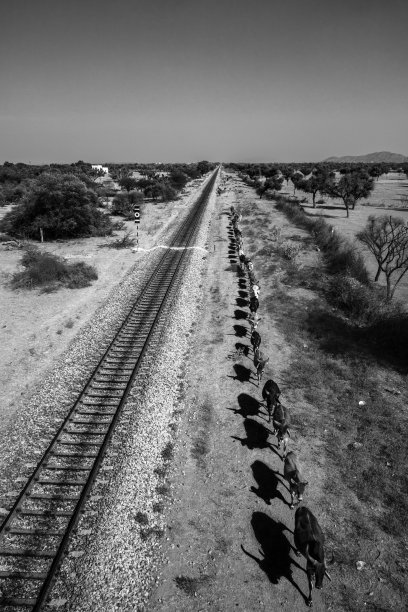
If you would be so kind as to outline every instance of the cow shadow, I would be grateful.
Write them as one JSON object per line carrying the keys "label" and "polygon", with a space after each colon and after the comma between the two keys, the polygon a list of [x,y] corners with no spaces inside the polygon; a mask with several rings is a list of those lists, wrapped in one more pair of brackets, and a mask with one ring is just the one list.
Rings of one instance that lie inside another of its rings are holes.
{"label": "cow shadow", "polygon": [[284,533],[287,529],[283,524],[274,520],[262,512],[254,512],[252,516],[251,523],[255,536],[261,547],[259,551],[261,558],[257,557],[244,549],[241,544],[241,548],[245,554],[258,563],[259,567],[263,570],[272,584],[278,584],[281,578],[284,578],[293,585],[303,598],[306,604],[307,597],[302,591],[293,578],[292,571],[292,565],[304,571],[302,567],[290,557],[291,550],[294,550]]}
{"label": "cow shadow", "polygon": [[258,485],[258,490],[253,485],[250,490],[254,493],[267,504],[270,505],[272,500],[279,499],[286,505],[290,507],[290,503],[286,501],[283,495],[277,488],[281,481],[278,477],[279,473],[274,471],[261,461],[257,460],[251,466],[254,478]]}
{"label": "cow shadow", "polygon": [[245,418],[244,422],[244,426],[247,438],[240,438],[236,436],[231,437],[239,441],[240,441],[242,446],[247,446],[251,450],[257,448],[259,449],[270,448],[270,445],[268,441],[268,437],[270,432],[264,426],[253,419]]}
{"label": "cow shadow", "polygon": [[250,382],[250,378],[252,373],[251,370],[240,364],[234,364],[235,376],[229,376],[229,377],[239,381],[240,382],[244,383],[245,382]]}
{"label": "cow shadow", "polygon": [[249,416],[256,416],[259,414],[259,410],[261,403],[255,398],[245,393],[241,393],[237,398],[240,409],[235,411],[237,414],[241,414],[245,419]]}
{"label": "cow shadow", "polygon": [[233,326],[235,333],[235,335],[241,338],[246,336],[247,332],[247,328],[241,325],[235,325]]}
{"label": "cow shadow", "polygon": [[236,303],[240,308],[248,306],[248,301],[245,299],[239,297],[237,298],[236,299]]}
{"label": "cow shadow", "polygon": [[247,282],[245,278],[240,278],[238,282],[240,289],[246,289],[247,287]]}
{"label": "cow shadow", "polygon": [[248,356],[249,350],[249,345],[246,345],[239,342],[238,341],[235,345],[236,350],[246,357]]}
{"label": "cow shadow", "polygon": [[246,291],[240,291],[242,290],[238,291],[239,296],[242,298],[247,298],[248,296],[248,292]]}
{"label": "cow shadow", "polygon": [[234,318],[238,320],[243,319],[247,319],[248,315],[248,313],[242,310],[240,310],[236,309],[234,312]]}

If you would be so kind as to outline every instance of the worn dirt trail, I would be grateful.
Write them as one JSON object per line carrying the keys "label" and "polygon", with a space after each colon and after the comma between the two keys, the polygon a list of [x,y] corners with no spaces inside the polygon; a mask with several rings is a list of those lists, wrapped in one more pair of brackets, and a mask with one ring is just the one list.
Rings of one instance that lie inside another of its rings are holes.
{"label": "worn dirt trail", "polygon": [[[149,612],[259,610],[306,611],[307,581],[304,558],[297,558],[292,550],[293,540],[294,511],[289,508],[290,496],[282,477],[283,465],[268,423],[264,407],[259,404],[263,382],[285,368],[290,351],[266,314],[262,312],[262,292],[259,313],[264,316],[260,332],[271,359],[260,387],[256,386],[251,348],[248,357],[236,357],[236,343],[250,346],[248,324],[243,316],[249,312],[246,301],[249,282],[244,285],[237,275],[235,252],[232,247],[229,214],[230,206],[240,204],[242,182],[231,180],[229,189],[219,197],[210,235],[208,272],[204,280],[202,316],[195,329],[186,376],[186,411],[181,421],[171,478],[173,504],[168,510],[166,541],[163,547],[164,559],[157,577],[157,586],[147,607]],[[314,610],[321,612],[328,609],[324,601],[324,590],[314,593]]]}

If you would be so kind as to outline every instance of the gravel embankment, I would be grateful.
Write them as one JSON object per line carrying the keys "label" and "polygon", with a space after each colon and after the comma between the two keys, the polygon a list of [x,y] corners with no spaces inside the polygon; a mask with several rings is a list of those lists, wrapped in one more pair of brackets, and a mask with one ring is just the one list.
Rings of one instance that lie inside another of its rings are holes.
{"label": "gravel embankment", "polygon": [[[175,433],[183,406],[183,374],[189,349],[191,329],[199,310],[202,288],[201,284],[207,256],[202,249],[191,250],[190,261],[181,284],[162,339],[162,347],[154,364],[148,385],[142,388],[135,387],[129,397],[126,408],[119,422],[92,493],[52,593],[52,606],[72,611],[107,610],[143,610],[154,575],[153,569],[160,556],[160,540],[164,533],[165,523],[163,512],[168,501],[169,488],[166,482],[166,471],[172,456]],[[92,325],[71,347],[64,359],[64,369],[55,371],[44,383],[41,401],[31,407],[29,419],[31,430],[46,426],[43,412],[46,405],[52,415],[51,419],[58,421],[73,398],[67,399],[67,389],[78,390],[97,361],[93,352],[112,337],[112,327],[122,318],[144,278],[146,267],[143,271],[136,269],[98,312],[99,325]],[[215,202],[215,185],[195,245],[205,248],[209,225]],[[160,256],[160,251],[153,251],[147,260],[152,263]],[[78,367],[77,359],[89,366]],[[40,414],[43,424],[35,422]],[[58,405],[64,397],[64,406]]]}
{"label": "gravel embankment", "polygon": [[[108,298],[96,311],[89,323],[83,327],[46,375],[33,389],[30,398],[19,406],[11,423],[4,429],[0,431],[0,521],[7,515],[7,509],[17,496],[31,473],[32,469],[49,444],[58,427],[94,369],[124,317],[129,310],[144,284],[149,270],[152,270],[162,255],[162,248],[151,252],[135,254],[135,263],[125,278],[113,288]],[[159,245],[167,241],[179,219],[166,226],[162,235],[158,237]],[[181,215],[186,215],[197,192],[188,195]]]}
{"label": "gravel embankment", "polygon": [[[142,389],[135,387],[129,397],[126,410],[120,420],[91,497],[52,593],[53,603],[71,611],[128,611],[143,610],[154,578],[154,568],[160,557],[160,542],[165,530],[164,509],[169,500],[169,489],[166,479],[166,472],[173,453],[177,424],[183,409],[183,376],[189,349],[191,329],[199,310],[202,291],[202,276],[205,270],[207,256],[202,249],[193,250],[167,325],[148,385]],[[209,225],[215,202],[215,186],[195,244],[205,249]]]}

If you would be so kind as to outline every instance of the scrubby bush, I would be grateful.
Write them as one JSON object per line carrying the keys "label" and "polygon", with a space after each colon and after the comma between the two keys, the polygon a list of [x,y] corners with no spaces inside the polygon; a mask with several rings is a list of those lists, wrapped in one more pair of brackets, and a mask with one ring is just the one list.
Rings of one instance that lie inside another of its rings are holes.
{"label": "scrubby bush", "polygon": [[306,215],[302,207],[296,203],[290,202],[284,197],[280,196],[277,200],[277,208],[285,213],[289,219],[299,226],[309,231],[314,237],[318,246],[324,253],[328,269],[332,273],[337,274],[348,275],[365,284],[369,285],[369,275],[364,263],[364,259],[354,246],[341,236],[323,219],[315,219]]}
{"label": "scrubby bush", "polygon": [[379,312],[379,301],[378,297],[374,291],[354,278],[348,276],[336,275],[331,280],[327,294],[330,301],[353,318],[366,322],[371,322],[377,319]]}
{"label": "scrubby bush", "polygon": [[48,174],[42,174],[38,180],[33,181],[27,192],[14,209],[7,213],[0,223],[0,230],[14,236],[50,240],[58,238],[68,238],[84,236],[110,235],[112,231],[112,225],[109,217],[98,209],[98,199],[96,193],[88,187],[73,174],[56,175]]}
{"label": "scrubby bush", "polygon": [[128,193],[118,193],[114,198],[112,202],[111,214],[126,217],[124,218],[130,219],[134,217],[134,213],[133,206],[138,203],[139,205],[143,203],[143,193],[139,191],[132,191]]}
{"label": "scrubby bush", "polygon": [[32,246],[25,249],[20,263],[24,267],[23,271],[15,273],[12,278],[12,284],[13,288],[41,288],[45,290],[52,290],[62,286],[70,288],[79,288],[89,286],[92,280],[96,280],[98,276],[94,267],[88,265],[83,262],[67,263],[63,259],[46,252],[42,252],[37,248]]}
{"label": "scrubby bush", "polygon": [[296,243],[288,240],[283,242],[278,246],[278,250],[281,255],[286,259],[290,261],[295,260],[298,255],[300,251],[300,246]]}
{"label": "scrubby bush", "polygon": [[119,249],[131,248],[135,246],[136,242],[135,238],[133,236],[132,232],[128,231],[129,232],[126,232],[122,238],[116,240],[108,245],[109,247]]}

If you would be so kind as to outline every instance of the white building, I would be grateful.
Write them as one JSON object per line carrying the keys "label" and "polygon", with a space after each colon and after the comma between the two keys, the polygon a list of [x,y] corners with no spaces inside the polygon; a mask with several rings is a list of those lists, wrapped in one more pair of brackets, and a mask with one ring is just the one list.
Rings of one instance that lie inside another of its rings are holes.
{"label": "white building", "polygon": [[100,170],[101,171],[105,174],[109,174],[109,170],[108,167],[103,167],[102,165],[98,164],[94,165],[92,165],[92,169],[96,170]]}

